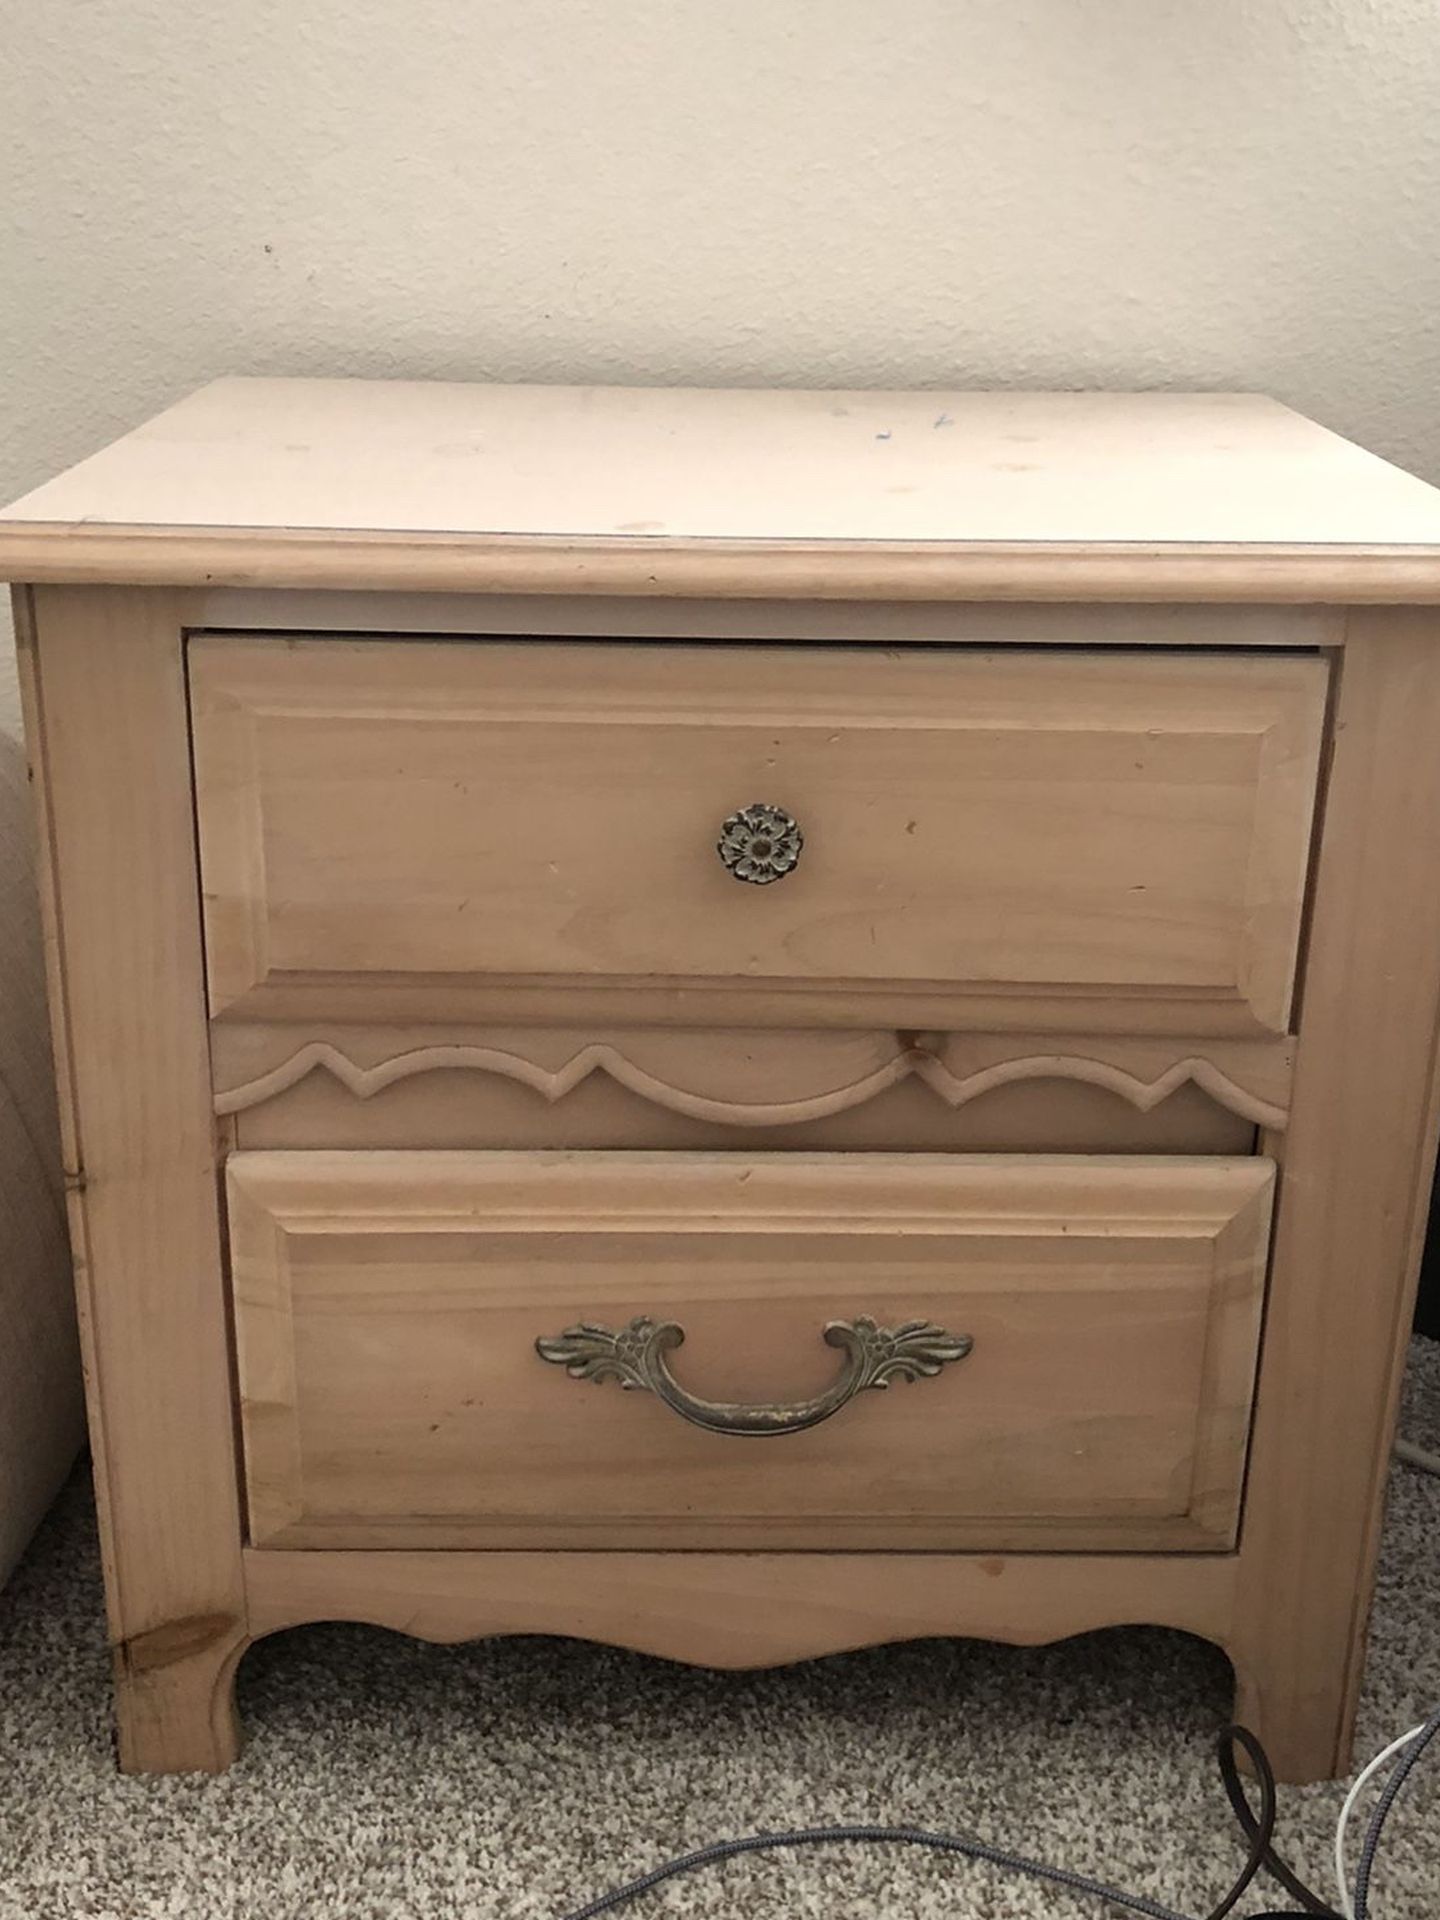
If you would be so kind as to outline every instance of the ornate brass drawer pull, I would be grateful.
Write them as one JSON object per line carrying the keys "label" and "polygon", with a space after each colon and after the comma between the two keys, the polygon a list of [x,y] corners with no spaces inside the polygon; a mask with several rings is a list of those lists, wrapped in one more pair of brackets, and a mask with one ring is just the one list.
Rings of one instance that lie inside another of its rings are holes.
{"label": "ornate brass drawer pull", "polygon": [[745,806],[722,823],[717,851],[723,864],[735,879],[754,885],[769,885],[785,877],[797,865],[805,842],[797,820],[782,807],[762,802]]}
{"label": "ornate brass drawer pull", "polygon": [[936,1375],[944,1365],[965,1358],[973,1344],[970,1336],[955,1336],[928,1322],[912,1321],[891,1330],[862,1315],[852,1322],[832,1321],[825,1326],[823,1340],[846,1355],[840,1378],[819,1397],[792,1403],[746,1405],[706,1401],[684,1390],[670,1372],[664,1356],[683,1344],[685,1336],[681,1326],[641,1316],[618,1331],[597,1325],[576,1324],[557,1336],[536,1338],[536,1349],[542,1359],[565,1367],[572,1378],[597,1382],[616,1379],[624,1389],[651,1391],[687,1421],[717,1434],[773,1435],[803,1431],[831,1417],[863,1389],[887,1389],[892,1379],[915,1380]]}

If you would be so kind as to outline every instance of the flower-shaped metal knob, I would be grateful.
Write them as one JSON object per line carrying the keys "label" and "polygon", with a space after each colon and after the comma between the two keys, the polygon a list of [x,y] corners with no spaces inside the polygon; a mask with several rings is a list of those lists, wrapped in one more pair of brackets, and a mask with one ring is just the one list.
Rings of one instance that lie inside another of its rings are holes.
{"label": "flower-shaped metal knob", "polygon": [[755,885],[767,885],[779,880],[795,868],[803,847],[803,837],[798,823],[785,809],[769,803],[754,803],[731,815],[723,822],[717,848],[722,863],[735,879]]}

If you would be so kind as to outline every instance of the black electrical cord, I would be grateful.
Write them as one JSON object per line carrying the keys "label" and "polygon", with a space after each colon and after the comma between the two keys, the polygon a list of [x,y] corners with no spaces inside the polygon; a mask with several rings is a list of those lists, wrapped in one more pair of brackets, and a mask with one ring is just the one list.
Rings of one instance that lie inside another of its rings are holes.
{"label": "black electrical cord", "polygon": [[[1148,1897],[1120,1890],[1090,1876],[1042,1863],[971,1837],[904,1826],[846,1824],[829,1827],[791,1829],[718,1841],[669,1861],[565,1914],[561,1920],[596,1920],[671,1879],[743,1854],[830,1844],[913,1844],[991,1864],[1061,1888],[1107,1901],[1153,1920],[1194,1920]],[[1273,1771],[1259,1740],[1244,1727],[1228,1726],[1219,1736],[1218,1757],[1225,1788],[1250,1846],[1246,1860],[1230,1889],[1209,1911],[1204,1920],[1225,1920],[1262,1869],[1271,1873],[1307,1913],[1335,1920],[1341,1917],[1300,1881],[1272,1850],[1278,1800]],[[1238,1745],[1248,1756],[1259,1784],[1260,1810],[1256,1816],[1240,1782],[1233,1751]],[[1399,1771],[1390,1788],[1398,1792]],[[1372,1830],[1378,1843],[1378,1824],[1372,1821]],[[1357,1905],[1357,1920],[1363,1920],[1363,1909]]]}
{"label": "black electrical cord", "polygon": [[[1260,1864],[1290,1895],[1304,1912],[1337,1920],[1335,1910],[1311,1890],[1275,1852],[1272,1843],[1274,1820],[1274,1781],[1271,1767],[1257,1738],[1243,1728],[1227,1726],[1218,1739],[1218,1760],[1223,1784],[1236,1820],[1252,1848],[1252,1859],[1258,1850]],[[1250,1804],[1235,1761],[1234,1747],[1243,1744],[1262,1786],[1262,1814],[1258,1821]],[[1208,1916],[1206,1920],[1220,1920],[1223,1908]],[[1267,1807],[1271,1815],[1267,1826],[1265,1818]]]}

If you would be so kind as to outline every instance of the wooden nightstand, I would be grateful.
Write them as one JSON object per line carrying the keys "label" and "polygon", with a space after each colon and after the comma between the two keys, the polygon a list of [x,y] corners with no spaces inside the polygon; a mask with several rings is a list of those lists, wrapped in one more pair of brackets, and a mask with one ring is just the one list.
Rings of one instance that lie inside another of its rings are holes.
{"label": "wooden nightstand", "polygon": [[1123,1621],[1188,1628],[1231,1654],[1246,1718],[1292,1780],[1346,1764],[1399,1368],[1434,1152],[1440,955],[1440,495],[1270,402],[1252,397],[668,392],[221,381],[0,515],[0,564],[14,581],[47,871],[55,1029],[125,1767],[223,1768],[234,1755],[233,1670],[255,1637],[311,1619],[366,1619],[435,1639],[548,1630],[734,1667],[936,1632],[1035,1642]]}

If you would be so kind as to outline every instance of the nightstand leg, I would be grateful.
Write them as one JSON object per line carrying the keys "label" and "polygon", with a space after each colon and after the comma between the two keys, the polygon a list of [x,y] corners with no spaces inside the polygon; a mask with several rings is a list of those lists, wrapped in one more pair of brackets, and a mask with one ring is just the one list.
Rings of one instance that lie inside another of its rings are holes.
{"label": "nightstand leg", "polygon": [[1440,1023],[1440,778],[1440,619],[1435,610],[1378,608],[1351,612],[1334,722],[1334,749],[1318,852],[1289,1127],[1284,1135],[1270,1283],[1228,1648],[1241,1678],[1239,1710],[1268,1748],[1280,1780],[1299,1782],[1331,1776],[1348,1768],[1400,1378],[1406,1355],[1435,1151]]}
{"label": "nightstand leg", "polygon": [[161,592],[46,587],[18,598],[17,623],[38,814],[70,1223],[111,1640],[116,1651],[121,1762],[128,1770],[163,1771],[227,1766],[237,1747],[229,1694],[246,1631],[240,1502],[200,928],[201,918],[189,776],[183,625],[176,596]]}
{"label": "nightstand leg", "polygon": [[[1262,1646],[1252,1659],[1232,1647],[1231,1656],[1236,1678],[1234,1720],[1259,1737],[1279,1781],[1295,1786],[1340,1777],[1350,1769],[1354,1714],[1353,1691],[1343,1662],[1331,1673],[1301,1671],[1298,1666],[1276,1665]],[[1269,1656],[1273,1662],[1267,1671],[1260,1663]],[[1257,1631],[1255,1638],[1263,1641],[1263,1632]]]}
{"label": "nightstand leg", "polygon": [[202,1622],[180,1623],[179,1639],[187,1644],[178,1654],[167,1654],[164,1641],[177,1639],[173,1630],[162,1630],[114,1650],[115,1709],[120,1767],[125,1773],[222,1772],[237,1758],[242,1740],[234,1702],[236,1670],[250,1640],[224,1621]]}

